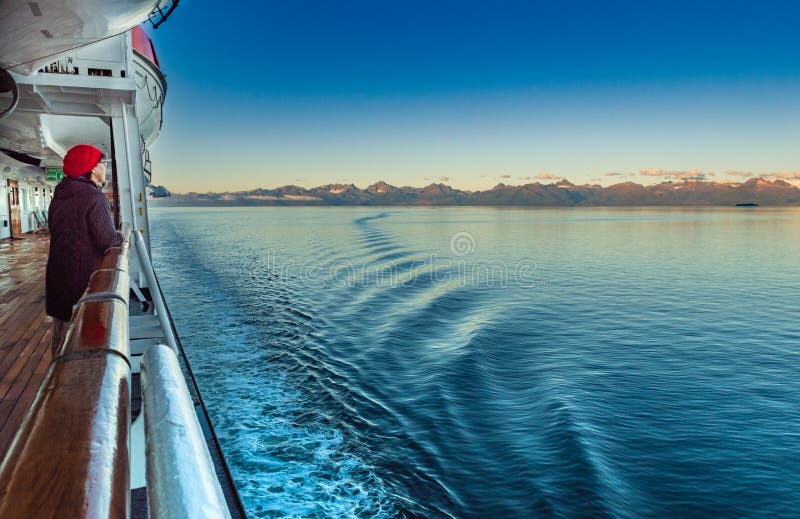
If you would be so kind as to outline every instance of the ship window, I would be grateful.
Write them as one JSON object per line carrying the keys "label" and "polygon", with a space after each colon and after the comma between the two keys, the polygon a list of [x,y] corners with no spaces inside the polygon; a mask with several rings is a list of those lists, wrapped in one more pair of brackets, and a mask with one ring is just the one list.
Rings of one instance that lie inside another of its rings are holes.
{"label": "ship window", "polygon": [[103,69],[89,68],[88,71],[88,75],[91,76],[95,76],[112,77],[112,71],[108,69]]}

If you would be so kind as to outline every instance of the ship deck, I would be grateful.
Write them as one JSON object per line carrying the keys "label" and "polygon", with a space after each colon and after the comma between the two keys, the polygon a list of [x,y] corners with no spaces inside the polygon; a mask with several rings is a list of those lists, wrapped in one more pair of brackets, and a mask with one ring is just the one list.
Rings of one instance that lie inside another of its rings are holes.
{"label": "ship deck", "polygon": [[51,362],[50,344],[52,335],[52,319],[45,313],[45,270],[49,247],[49,234],[27,234],[21,239],[0,239],[0,459],[5,455],[25,413],[31,404]]}

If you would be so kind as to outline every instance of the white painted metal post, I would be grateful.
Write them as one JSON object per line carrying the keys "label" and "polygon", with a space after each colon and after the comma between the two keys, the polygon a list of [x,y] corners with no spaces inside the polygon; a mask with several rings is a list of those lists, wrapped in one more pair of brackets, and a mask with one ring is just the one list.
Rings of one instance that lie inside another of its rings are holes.
{"label": "white painted metal post", "polygon": [[[112,129],[115,139],[115,157],[120,206],[122,222],[130,224],[137,235],[144,233],[145,246],[149,257],[149,224],[147,216],[145,201],[145,184],[142,161],[139,144],[138,122],[135,116],[134,106],[129,104],[118,104],[113,107],[111,121]],[[140,287],[151,286],[146,274],[146,267],[138,261],[134,261],[131,266],[131,271],[134,283]]]}
{"label": "white painted metal post", "polygon": [[134,231],[137,253],[147,281],[155,308],[156,314],[168,345],[178,355],[178,350],[177,343],[169,318],[163,298],[158,286],[153,268],[144,241],[140,232]]}

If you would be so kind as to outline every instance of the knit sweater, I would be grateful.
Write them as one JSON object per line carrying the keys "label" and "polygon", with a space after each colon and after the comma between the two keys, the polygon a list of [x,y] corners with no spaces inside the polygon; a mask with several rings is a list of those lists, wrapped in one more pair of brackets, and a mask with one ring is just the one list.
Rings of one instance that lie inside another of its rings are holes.
{"label": "knit sweater", "polygon": [[73,308],[85,290],[91,275],[98,266],[106,250],[122,243],[123,237],[114,227],[109,210],[108,200],[93,181],[86,178],[76,178],[66,177],[58,184],[49,208],[50,249],[46,272],[46,306],[48,315],[67,321],[71,320]]}

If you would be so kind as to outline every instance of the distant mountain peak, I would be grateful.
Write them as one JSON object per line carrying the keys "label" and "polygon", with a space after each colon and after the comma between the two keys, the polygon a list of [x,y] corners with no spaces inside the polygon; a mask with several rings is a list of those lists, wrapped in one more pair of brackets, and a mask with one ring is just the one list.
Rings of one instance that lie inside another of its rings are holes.
{"label": "distant mountain peak", "polygon": [[324,186],[330,193],[335,194],[339,194],[347,192],[357,191],[359,189],[353,184],[340,184],[331,184]]}
{"label": "distant mountain peak", "polygon": [[383,181],[379,181],[369,186],[366,190],[367,192],[376,194],[391,193],[396,192],[397,188]]}
{"label": "distant mountain peak", "polygon": [[454,191],[452,187],[442,183],[431,183],[423,188],[423,192],[434,193],[448,193]]}

